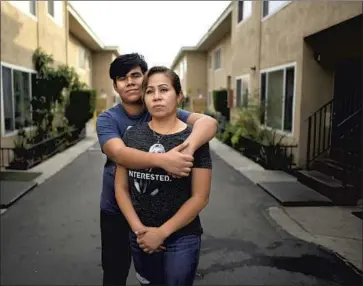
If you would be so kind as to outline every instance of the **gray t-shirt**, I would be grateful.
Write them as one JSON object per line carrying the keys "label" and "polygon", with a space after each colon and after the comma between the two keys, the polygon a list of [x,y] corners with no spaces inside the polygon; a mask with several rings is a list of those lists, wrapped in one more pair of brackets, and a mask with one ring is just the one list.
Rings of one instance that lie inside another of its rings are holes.
{"label": "gray t-shirt", "polygon": [[[157,168],[151,168],[149,169],[128,169],[128,179],[132,203],[140,219],[145,226],[154,227],[158,227],[171,218],[191,196],[192,186],[192,176],[183,177],[179,179],[170,177],[163,169]],[[191,132],[191,128],[189,127],[177,133],[168,135],[161,135],[152,131],[147,122],[133,127],[126,131],[123,139],[126,146],[147,152],[160,153],[165,153],[185,141]],[[193,168],[212,168],[211,158],[209,150],[209,144],[207,143],[198,149],[194,155],[194,164]],[[185,234],[202,234],[202,229],[199,217],[198,215],[191,223],[178,231],[178,233]]]}

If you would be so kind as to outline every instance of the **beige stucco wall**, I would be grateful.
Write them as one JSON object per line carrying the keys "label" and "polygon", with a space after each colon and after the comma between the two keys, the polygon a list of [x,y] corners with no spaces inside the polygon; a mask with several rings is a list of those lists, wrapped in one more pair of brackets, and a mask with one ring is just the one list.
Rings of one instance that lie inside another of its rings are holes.
{"label": "beige stucco wall", "polygon": [[199,94],[203,95],[203,98],[206,98],[207,92],[207,71],[206,73],[207,65],[207,58],[206,53],[202,52],[190,52],[186,54],[187,60],[187,67],[188,71],[186,74],[186,80],[188,84],[188,88],[191,91],[189,95],[192,98],[198,98]]}
{"label": "beige stucco wall", "polygon": [[67,47],[67,43],[68,31],[66,23],[67,23],[67,2],[65,1],[62,2],[63,6],[63,16],[62,25],[60,25],[54,21],[47,11],[47,1],[37,1],[38,12],[39,32],[39,46],[43,48],[46,53],[52,54],[55,62],[65,64],[67,61],[66,53]]}
{"label": "beige stucco wall", "polygon": [[92,56],[92,80],[93,88],[95,88],[97,92],[97,96],[101,96],[103,92],[107,94],[107,106],[108,108],[112,106],[114,102],[114,96],[115,92],[113,87],[113,83],[109,76],[109,68],[112,61],[115,57],[112,52],[94,52]]}
{"label": "beige stucco wall", "polygon": [[[208,56],[211,56],[212,60],[212,67],[208,69],[208,91],[218,90],[227,88],[227,76],[231,75],[232,66],[231,62],[232,62],[231,36],[231,34],[226,35],[207,52]],[[221,68],[217,70],[214,69],[214,63],[215,65],[214,59],[215,55],[214,53],[221,47]]]}
{"label": "beige stucco wall", "polygon": [[36,1],[37,17],[30,17],[15,6],[5,1],[1,1],[1,61],[28,68],[33,68],[32,57],[35,50],[40,47],[46,52],[52,55],[56,63],[66,63],[66,53],[68,32],[66,23],[67,17],[66,9],[67,1],[62,2],[63,8],[63,24],[59,25],[53,21],[47,12],[46,2],[42,1]]}
{"label": "beige stucco wall", "polygon": [[[295,100],[293,133],[288,142],[299,143],[299,151],[296,157],[300,164],[304,164],[306,148],[306,132],[305,123],[308,116],[331,98],[333,94],[333,82],[334,72],[322,69],[313,59],[313,51],[304,43],[304,37],[315,33],[362,13],[361,3],[353,1],[313,1],[293,1],[275,13],[267,17],[261,21],[261,2],[255,0],[252,4],[252,15],[246,20],[237,25],[237,3],[234,3],[232,17],[232,85],[235,91],[235,78],[242,75],[249,74],[251,91],[258,91],[260,86],[260,70],[274,67],[291,63],[296,63],[295,76]],[[232,109],[232,118],[235,111]],[[255,71],[250,67],[256,67]]]}
{"label": "beige stucco wall", "polygon": [[1,1],[1,61],[28,68],[33,68],[32,57],[33,53],[36,49],[38,47],[37,32],[38,21],[27,15],[6,1]]}
{"label": "beige stucco wall", "polygon": [[[92,87],[92,52],[79,41],[76,37],[71,34],[69,34],[68,51],[68,65],[74,67],[78,74],[80,79],[80,81],[85,83],[90,87]],[[86,52],[90,60],[88,61],[87,62],[85,68],[81,68],[79,63],[80,51],[82,47]]]}

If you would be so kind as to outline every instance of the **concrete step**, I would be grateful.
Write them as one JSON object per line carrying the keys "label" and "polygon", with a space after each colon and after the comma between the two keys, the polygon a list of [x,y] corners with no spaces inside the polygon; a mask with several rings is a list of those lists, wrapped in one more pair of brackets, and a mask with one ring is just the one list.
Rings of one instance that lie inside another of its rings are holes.
{"label": "concrete step", "polygon": [[318,192],[323,195],[331,199],[334,205],[357,205],[357,201],[359,200],[361,194],[357,190],[351,186],[346,186],[340,181],[334,178],[315,170],[303,170],[298,172],[298,181]]}

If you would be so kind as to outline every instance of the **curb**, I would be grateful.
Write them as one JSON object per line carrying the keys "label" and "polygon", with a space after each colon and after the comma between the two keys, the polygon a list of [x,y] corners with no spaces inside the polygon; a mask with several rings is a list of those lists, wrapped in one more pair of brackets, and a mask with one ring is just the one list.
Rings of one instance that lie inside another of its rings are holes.
{"label": "curb", "polygon": [[75,160],[82,154],[85,152],[93,145],[97,142],[97,138],[87,137],[73,146],[66,150],[54,156],[46,161],[42,164],[35,167],[30,171],[41,172],[43,173],[33,181],[39,185],[43,183],[60,171]]}
{"label": "curb", "polygon": [[98,141],[96,137],[94,131],[90,135],[85,138],[69,148],[60,153],[57,154],[31,169],[26,171],[33,172],[38,172],[43,173],[32,181],[35,183],[35,184],[15,200],[6,208],[2,208],[1,211],[0,216],[4,214],[13,204],[26,194],[49,179],[64,168],[75,160],[82,154]]}
{"label": "curb", "polygon": [[325,237],[322,235],[315,235],[309,232],[297,221],[290,216],[286,212],[283,208],[279,207],[271,207],[267,209],[268,216],[273,219],[273,221],[285,231],[291,235],[297,238],[305,241],[311,243],[318,245],[330,251],[340,258],[343,262],[353,269],[357,274],[362,275],[363,268],[361,264],[357,263],[350,259],[346,257],[346,255],[340,251],[331,247],[326,243],[324,243],[320,237]]}
{"label": "curb", "polygon": [[39,185],[34,181],[30,181],[33,183],[31,185],[21,191],[21,193],[17,195],[10,200],[8,204],[4,204],[2,202],[0,206],[1,208],[2,209],[7,209],[20,199],[30,191],[34,189],[34,188]]}

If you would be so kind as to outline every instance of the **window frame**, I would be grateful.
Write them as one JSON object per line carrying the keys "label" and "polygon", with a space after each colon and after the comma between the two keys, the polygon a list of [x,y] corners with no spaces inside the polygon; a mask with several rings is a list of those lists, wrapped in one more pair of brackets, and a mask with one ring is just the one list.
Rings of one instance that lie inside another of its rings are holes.
{"label": "window frame", "polygon": [[[79,45],[78,48],[78,68],[83,70],[87,70],[87,53],[86,48],[82,47],[84,46]],[[81,65],[82,61],[84,64],[84,66]]]}
{"label": "window frame", "polygon": [[[220,47],[218,48],[214,51],[214,71],[219,71],[221,69],[222,65],[222,48]],[[219,67],[216,66],[217,62],[216,57],[217,57],[217,53],[219,53]]]}
{"label": "window frame", "polygon": [[[271,0],[264,0],[261,6],[261,21],[265,21],[266,20],[277,13],[281,10],[288,5],[292,3],[292,1],[286,0],[285,1],[285,3],[280,4],[280,6],[273,11],[271,13],[269,10],[269,2],[271,2]],[[266,15],[264,15],[264,8],[266,4],[267,6],[268,11]]]}
{"label": "window frame", "polygon": [[[47,14],[53,18],[54,20],[55,18],[55,13],[56,15],[55,8],[55,1],[53,0],[48,0],[46,1],[47,5]],[[51,2],[53,5],[53,14],[51,14],[49,10],[50,6],[49,3]]]}
{"label": "window frame", "polygon": [[[17,135],[19,129],[16,129],[15,122],[15,109],[14,86],[14,70],[27,73],[29,78],[29,98],[31,103],[32,97],[32,74],[38,74],[35,70],[15,65],[4,62],[0,62],[0,86],[1,86],[0,90],[1,98],[0,102],[1,118],[0,117],[1,123],[1,136],[3,137],[7,137]],[[11,93],[13,109],[14,129],[15,130],[9,131],[5,130],[5,124],[4,103],[3,84],[2,69],[3,67],[7,68],[11,70]],[[29,126],[24,128],[25,130],[29,130],[35,126]],[[31,111],[31,115],[32,117],[32,113]]]}
{"label": "window frame", "polygon": [[[5,1],[14,7],[15,8],[22,12],[23,14],[27,16],[33,20],[37,22],[38,21],[38,17],[37,16],[38,12],[37,1],[35,0],[28,0],[29,6],[27,10],[25,10],[18,6],[16,2],[20,2],[18,1]],[[32,1],[33,2],[35,6],[35,14],[31,13],[30,9],[30,5]],[[25,2],[24,0],[23,2]]]}
{"label": "window frame", "polygon": [[[47,0],[45,1],[46,5],[47,16],[57,25],[61,27],[63,27],[65,19],[64,18],[64,1],[54,0]],[[49,2],[52,2],[53,4],[53,11],[54,15],[53,16],[50,12],[49,14]],[[58,12],[59,14],[60,12],[60,17],[58,20]],[[57,8],[60,7],[60,10]],[[60,19],[62,20],[60,22],[59,19]],[[60,6],[57,5],[59,4]]]}
{"label": "window frame", "polygon": [[[251,17],[252,13],[253,4],[251,0],[238,0],[237,3],[237,24],[238,26],[245,22],[247,19]],[[245,6],[247,2],[251,5],[250,12],[248,15],[244,15],[246,7]],[[240,12],[240,3],[242,6],[242,12]],[[240,18],[241,16],[241,20]]]}
{"label": "window frame", "polygon": [[[30,14],[34,16],[35,17],[37,17],[37,1],[35,0],[29,0],[29,10]],[[34,9],[34,15],[31,10],[32,10],[32,5]]]}
{"label": "window frame", "polygon": [[[281,129],[276,129],[271,127],[267,125],[267,110],[265,110],[264,114],[264,124],[260,123],[261,127],[271,131],[276,131],[277,133],[289,136],[293,136],[294,132],[295,123],[296,93],[296,87],[297,67],[297,63],[294,62],[282,65],[264,69],[260,70],[260,76],[259,78],[260,82],[259,86],[262,91],[262,77],[264,73],[266,75],[265,94],[265,107],[268,100],[268,86],[269,80],[268,73],[279,71],[283,70],[283,89],[282,110],[282,124]],[[286,70],[290,68],[294,68],[294,76],[292,106],[292,114],[291,131],[284,131],[285,119],[285,112],[286,90]],[[260,92],[259,99],[261,105],[262,92]]]}
{"label": "window frame", "polygon": [[[243,84],[243,80],[247,80],[248,82],[248,87],[247,89],[249,93],[250,87],[250,74],[247,73],[239,76],[235,78],[235,91],[234,106],[237,108],[248,108],[248,101],[249,97],[247,95],[247,103],[245,107],[244,104],[244,96],[243,92],[244,88]],[[237,87],[237,81],[241,80],[239,81],[241,81],[241,105],[239,106],[237,105],[238,101],[237,100],[238,96]]]}

